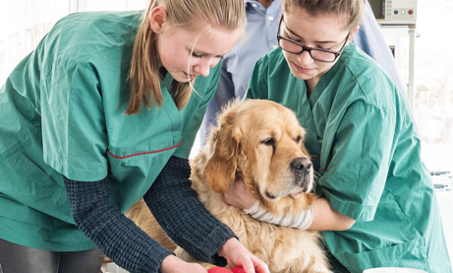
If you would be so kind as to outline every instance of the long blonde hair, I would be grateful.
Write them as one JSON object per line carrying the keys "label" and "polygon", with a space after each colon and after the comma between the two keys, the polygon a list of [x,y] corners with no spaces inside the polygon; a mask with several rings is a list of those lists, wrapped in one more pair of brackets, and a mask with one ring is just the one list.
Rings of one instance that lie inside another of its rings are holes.
{"label": "long blonde hair", "polygon": [[282,7],[283,13],[291,12],[296,8],[303,8],[309,15],[316,16],[320,14],[328,14],[341,16],[346,15],[347,21],[345,26],[347,30],[351,32],[358,27],[363,14],[364,8],[366,4],[366,0],[282,0]]}
{"label": "long blonde hair", "polygon": [[[246,23],[244,0],[152,0],[145,13],[135,39],[130,67],[129,78],[131,92],[129,105],[124,114],[138,114],[143,103],[149,108],[153,107],[153,101],[159,108],[163,102],[163,98],[160,85],[159,69],[161,65],[156,41],[157,35],[152,30],[150,24],[150,15],[152,10],[156,7],[161,6],[165,7],[167,14],[167,20],[173,25],[185,28],[190,28],[191,23],[200,19],[208,24],[208,28],[219,28],[232,31],[243,28]],[[170,92],[178,109],[182,109],[188,102],[192,93],[194,80],[188,83],[184,83],[173,81]]]}

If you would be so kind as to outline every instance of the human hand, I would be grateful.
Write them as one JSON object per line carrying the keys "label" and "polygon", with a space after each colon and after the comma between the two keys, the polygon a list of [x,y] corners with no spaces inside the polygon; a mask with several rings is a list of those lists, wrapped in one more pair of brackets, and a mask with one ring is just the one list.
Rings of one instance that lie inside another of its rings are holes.
{"label": "human hand", "polygon": [[207,271],[199,264],[186,262],[179,258],[173,255],[168,255],[162,262],[159,272],[166,273],[207,273]]}
{"label": "human hand", "polygon": [[243,210],[251,208],[257,200],[251,194],[246,187],[244,182],[240,179],[236,179],[232,188],[228,191],[224,193],[224,201],[228,204]]}
{"label": "human hand", "polygon": [[219,249],[218,253],[222,256],[227,259],[228,264],[232,267],[237,266],[242,267],[246,273],[269,273],[268,266],[254,255],[247,250],[236,238],[231,238]]}

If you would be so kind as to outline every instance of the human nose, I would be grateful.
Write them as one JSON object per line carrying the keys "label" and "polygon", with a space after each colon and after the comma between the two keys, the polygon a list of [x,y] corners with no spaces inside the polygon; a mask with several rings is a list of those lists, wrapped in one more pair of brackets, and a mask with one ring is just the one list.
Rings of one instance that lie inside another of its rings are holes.
{"label": "human nose", "polygon": [[314,60],[311,56],[309,52],[310,51],[304,50],[302,53],[298,54],[297,58],[300,63],[305,64],[313,63],[314,61]]}
{"label": "human nose", "polygon": [[216,65],[219,61],[218,59],[212,58],[208,58],[210,59],[203,60],[194,66],[193,70],[198,74],[202,76],[202,77],[206,77],[209,75],[210,71],[210,69]]}

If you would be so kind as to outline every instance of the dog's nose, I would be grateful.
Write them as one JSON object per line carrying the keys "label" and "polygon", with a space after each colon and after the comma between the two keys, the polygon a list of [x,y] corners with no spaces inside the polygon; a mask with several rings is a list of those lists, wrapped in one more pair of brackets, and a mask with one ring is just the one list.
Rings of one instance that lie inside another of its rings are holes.
{"label": "dog's nose", "polygon": [[295,158],[290,164],[291,169],[297,173],[304,174],[308,174],[311,170],[312,166],[312,162],[307,158],[306,158],[298,157],[300,158]]}

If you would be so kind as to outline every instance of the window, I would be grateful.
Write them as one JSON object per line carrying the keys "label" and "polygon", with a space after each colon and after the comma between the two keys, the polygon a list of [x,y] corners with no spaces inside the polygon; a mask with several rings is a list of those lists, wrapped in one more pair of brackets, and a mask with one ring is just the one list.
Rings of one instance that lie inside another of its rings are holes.
{"label": "window", "polygon": [[39,42],[58,20],[69,13],[70,9],[70,1],[54,0],[38,1],[26,0],[20,1],[3,1],[0,10],[0,24],[2,27],[0,34],[0,87],[4,83],[7,77],[17,64],[36,47]]}
{"label": "window", "polygon": [[72,0],[74,10],[79,11],[118,11],[135,10],[139,10],[144,9],[149,5],[150,0],[94,0]]}
{"label": "window", "polygon": [[[422,144],[422,156],[428,168],[432,171],[453,171],[453,61],[453,53],[451,46],[453,39],[448,30],[448,26],[453,25],[453,18],[451,14],[453,10],[453,2],[449,0],[437,0],[433,6],[433,1],[425,0],[419,0],[418,11],[419,9],[417,28],[419,35],[416,39],[415,80],[415,105],[414,114],[420,133]],[[451,211],[453,204],[453,191],[437,191],[437,197],[442,217],[443,226],[451,261],[453,261],[453,218]],[[452,188],[453,172],[450,177],[442,176],[433,176],[433,183],[448,183]]]}
{"label": "window", "polygon": [[72,12],[83,11],[93,11],[108,10],[112,11],[129,10],[141,10],[147,7],[149,0],[45,0],[38,1],[30,0],[21,0],[19,1],[2,1],[0,8],[0,23],[1,27],[0,36],[0,86],[2,86],[13,69],[26,55],[33,51],[39,42],[58,20]]}
{"label": "window", "polygon": [[414,115],[419,128],[424,150],[426,150],[426,162],[431,169],[447,169],[453,172],[453,78],[450,76],[453,75],[453,53],[450,49],[453,39],[447,31],[447,26],[451,26],[453,22],[451,15],[453,11],[453,2],[446,0],[436,1],[435,6],[428,0],[419,0],[419,14],[417,28],[420,34],[416,41],[415,86],[416,86]]}

